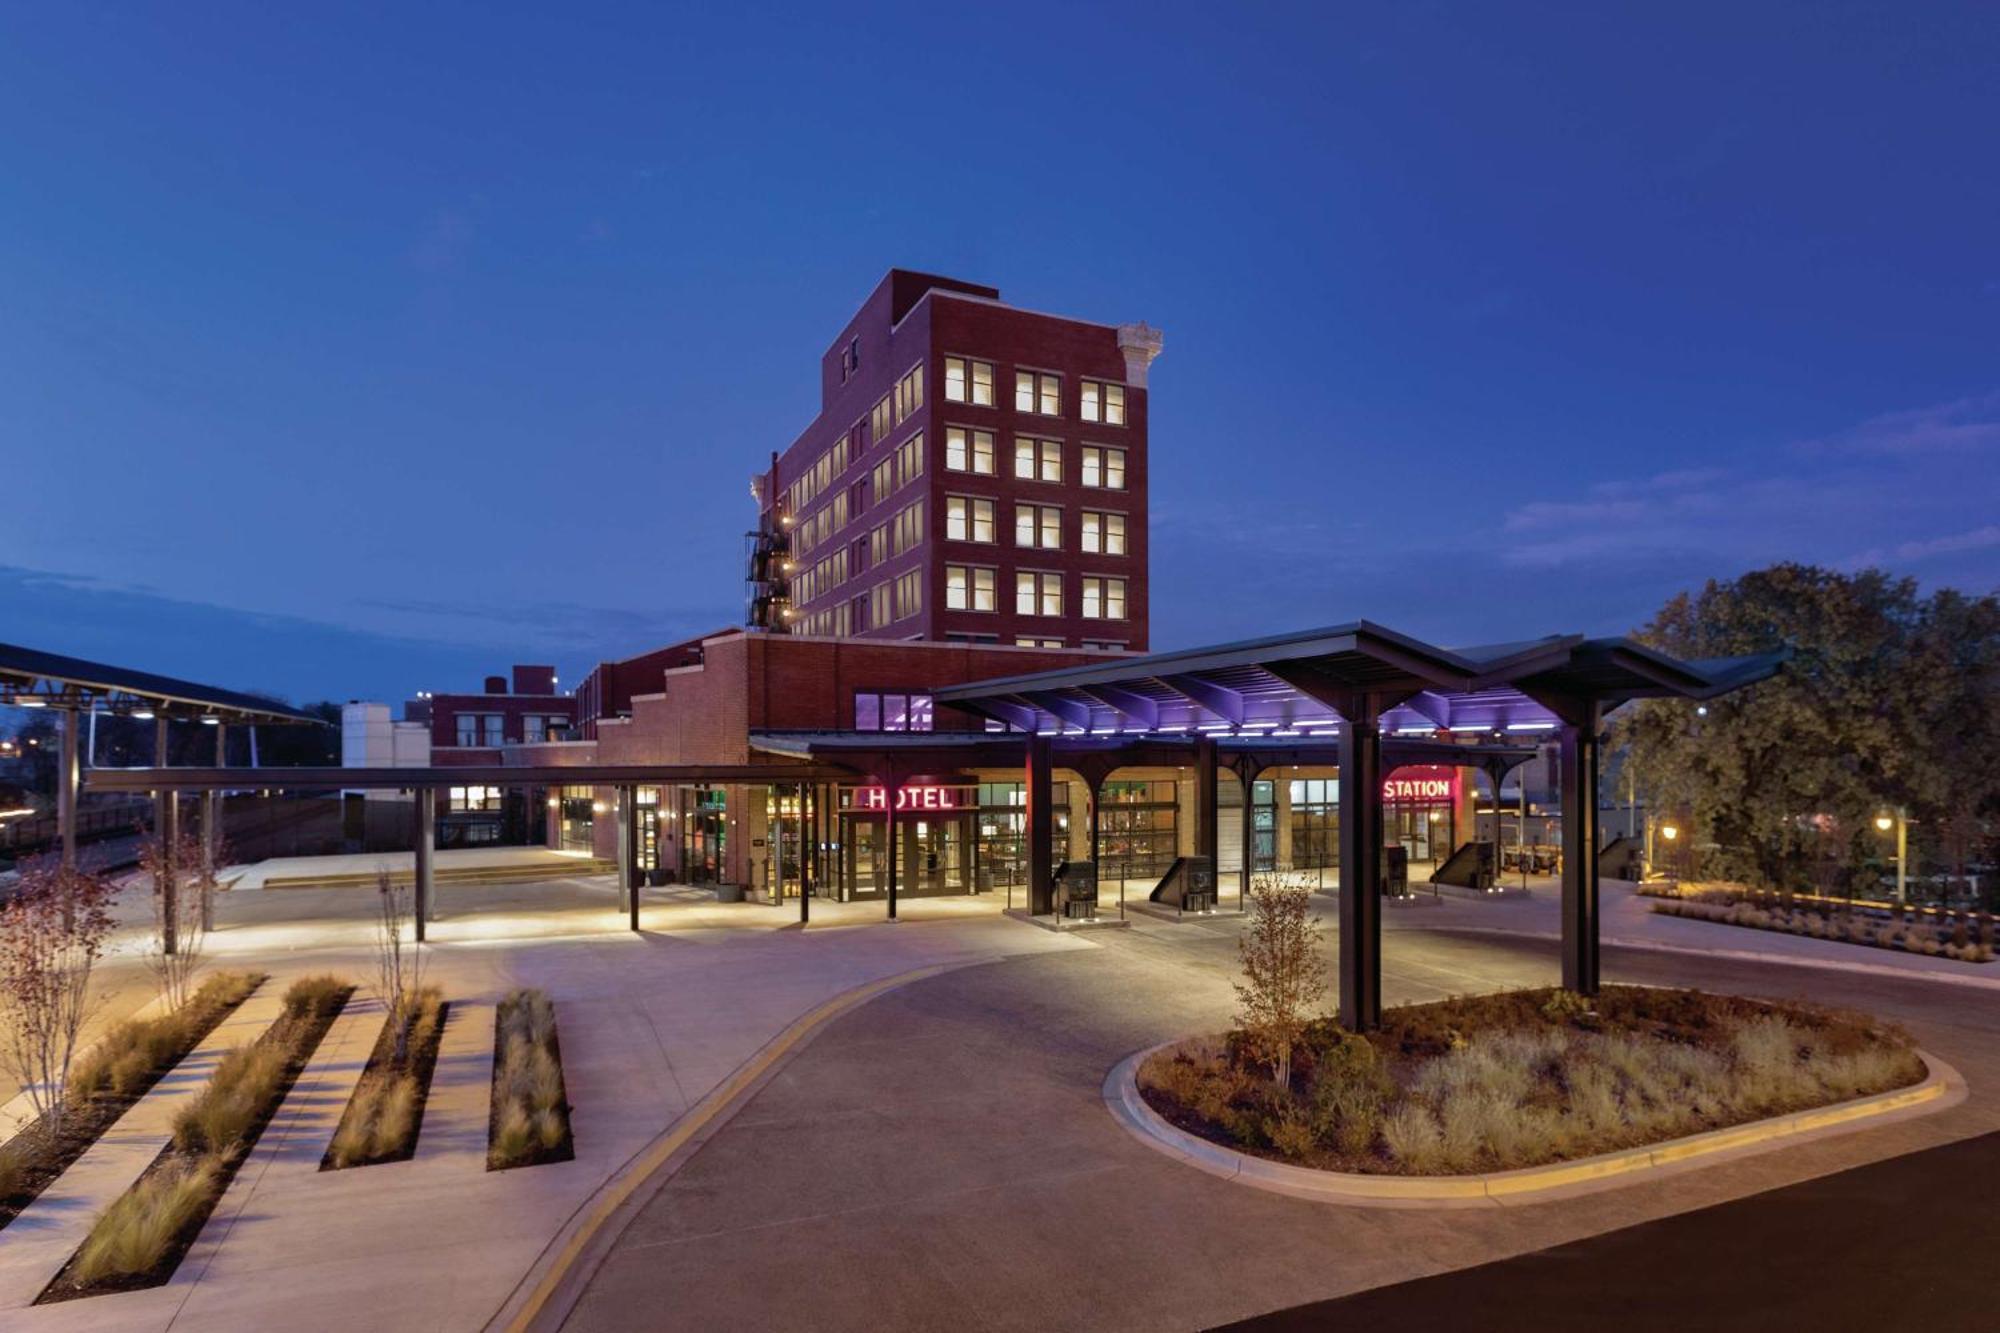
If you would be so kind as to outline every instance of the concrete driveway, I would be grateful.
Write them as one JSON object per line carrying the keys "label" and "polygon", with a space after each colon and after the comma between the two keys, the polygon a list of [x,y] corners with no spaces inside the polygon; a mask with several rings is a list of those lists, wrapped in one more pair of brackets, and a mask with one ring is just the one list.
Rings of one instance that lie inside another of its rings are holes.
{"label": "concrete driveway", "polygon": [[[1956,1109],[1561,1202],[1454,1212],[1342,1208],[1265,1194],[1193,1171],[1134,1142],[1107,1115],[1099,1094],[1107,1069],[1131,1050],[1178,1034],[1220,1027],[1230,1014],[1235,925],[1146,925],[1100,939],[1103,948],[1002,961],[914,983],[832,1023],[681,1168],[624,1231],[570,1313],[569,1329],[1194,1328],[1521,1254],[1999,1128],[2000,1110],[1987,1093],[2000,1079],[2000,1008],[1985,991],[1925,981],[1608,948],[1606,977],[1856,1005],[1906,1021],[1924,1045],[1958,1067],[1974,1094]],[[1555,979],[1555,944],[1539,940],[1397,928],[1387,940],[1386,1002],[1392,1004]],[[1945,1246],[1936,1272],[1900,1274],[1897,1281],[1975,1281]],[[1883,1280],[1827,1255],[1825,1282]]]}

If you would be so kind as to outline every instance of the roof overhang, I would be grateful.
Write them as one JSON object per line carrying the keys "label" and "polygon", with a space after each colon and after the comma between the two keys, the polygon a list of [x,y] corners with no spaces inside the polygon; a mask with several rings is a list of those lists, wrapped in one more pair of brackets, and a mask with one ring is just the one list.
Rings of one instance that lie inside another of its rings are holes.
{"label": "roof overhang", "polygon": [[176,718],[211,719],[218,722],[329,725],[325,720],[277,700],[146,672],[0,643],[0,702],[81,711],[106,711],[126,713],[149,710]]}

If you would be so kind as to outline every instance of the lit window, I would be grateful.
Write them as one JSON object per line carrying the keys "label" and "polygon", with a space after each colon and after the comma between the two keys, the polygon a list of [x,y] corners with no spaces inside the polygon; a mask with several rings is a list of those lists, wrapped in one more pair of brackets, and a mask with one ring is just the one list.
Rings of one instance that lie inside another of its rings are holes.
{"label": "lit window", "polygon": [[1115,490],[1125,490],[1125,453],[1123,449],[1084,446],[1081,450],[1081,481],[1084,486]]}
{"label": "lit window", "polygon": [[1081,416],[1086,421],[1117,425],[1125,425],[1125,390],[1123,385],[1089,380],[1083,380],[1081,386]]}
{"label": "lit window", "polygon": [[921,543],[923,532],[923,503],[920,499],[897,513],[893,522],[894,528],[893,541],[895,554],[899,555]]}
{"label": "lit window", "polygon": [[894,619],[892,604],[893,589],[889,582],[885,581],[870,588],[870,626],[876,628],[886,626]]}
{"label": "lit window", "polygon": [[1049,416],[1060,416],[1060,376],[1019,370],[1016,376],[1016,394],[1015,407],[1017,411]]}
{"label": "lit window", "polygon": [[1121,620],[1125,618],[1126,584],[1123,578],[1101,578],[1085,576],[1082,580],[1082,616],[1087,619],[1106,619]]}
{"label": "lit window", "polygon": [[897,470],[897,486],[906,485],[915,478],[921,475],[923,467],[923,434],[918,432],[896,450]]}
{"label": "lit window", "polygon": [[1064,645],[1064,641],[1060,638],[1041,638],[1029,636],[1020,636],[1015,639],[1015,646],[1028,648],[1061,649]]}
{"label": "lit window", "polygon": [[947,357],[944,362],[945,372],[945,394],[948,401],[989,407],[994,405],[994,373],[992,363],[955,357]]}
{"label": "lit window", "polygon": [[898,425],[923,406],[923,367],[919,364],[898,381],[894,390],[895,420]]}
{"label": "lit window", "polygon": [[1017,478],[1059,483],[1062,479],[1062,447],[1059,441],[1016,437],[1014,474]]}
{"label": "lit window", "polygon": [[997,609],[996,576],[992,568],[946,565],[946,609],[990,612]]}
{"label": "lit window", "polygon": [[930,732],[934,725],[934,704],[930,694],[895,691],[857,691],[855,695],[855,729],[859,731],[907,731]]}
{"label": "lit window", "polygon": [[1059,616],[1063,614],[1062,576],[1058,573],[1039,573],[1022,571],[1016,575],[1016,613],[1023,615]]}
{"label": "lit window", "polygon": [[913,570],[897,577],[895,581],[896,595],[896,613],[899,619],[917,615],[921,610],[922,571]]}
{"label": "lit window", "polygon": [[1081,513],[1080,539],[1081,549],[1089,554],[1126,555],[1126,515],[1086,510]]}
{"label": "lit window", "polygon": [[1016,508],[1016,545],[1020,547],[1038,547],[1042,549],[1061,549],[1062,512],[1059,507],[1018,504]]}
{"label": "lit window", "polygon": [[946,536],[948,540],[990,543],[995,540],[995,524],[993,500],[975,497],[950,496],[946,500]]}
{"label": "lit window", "polygon": [[894,458],[884,458],[872,471],[872,492],[874,499],[878,503],[892,493],[895,488]]}
{"label": "lit window", "polygon": [[991,432],[960,427],[947,427],[945,434],[945,466],[950,470],[986,475],[991,475],[994,470],[994,440]]}
{"label": "lit window", "polygon": [[881,443],[887,439],[893,427],[892,410],[892,400],[890,396],[886,396],[875,405],[870,415],[871,433],[871,443]]}

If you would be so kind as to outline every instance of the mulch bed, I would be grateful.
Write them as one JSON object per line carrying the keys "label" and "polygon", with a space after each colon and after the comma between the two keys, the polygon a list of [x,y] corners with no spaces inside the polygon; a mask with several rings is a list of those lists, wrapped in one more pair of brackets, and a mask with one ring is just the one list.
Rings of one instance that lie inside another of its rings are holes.
{"label": "mulch bed", "polygon": [[[444,1029],[450,1018],[450,1001],[442,1001],[439,1006],[437,1022],[432,1026],[428,1038],[409,1050],[406,1070],[394,1070],[392,1065],[393,1037],[389,1020],[386,1016],[368,1061],[356,1086],[357,1095],[377,1073],[406,1072],[415,1077],[417,1092],[411,1133],[406,1143],[394,1152],[350,1163],[344,1168],[334,1166],[331,1145],[322,1159],[320,1170],[325,1171],[412,1160],[419,1139],[429,1091],[438,1061]],[[354,1113],[352,1098],[340,1125],[344,1127],[347,1115]]]}
{"label": "mulch bed", "polygon": [[214,1006],[210,1012],[200,1014],[191,1026],[188,1044],[148,1073],[137,1090],[122,1096],[106,1088],[81,1106],[70,1107],[60,1134],[51,1134],[45,1115],[23,1128],[7,1147],[22,1157],[22,1185],[13,1193],[0,1198],[0,1230],[22,1213],[132,1107],[268,979],[267,974],[258,974],[256,983],[236,1003]]}
{"label": "mulch bed", "polygon": [[[224,1158],[213,1196],[172,1239],[159,1264],[147,1272],[110,1277],[87,1287],[74,1284],[70,1278],[74,1256],[36,1299],[38,1305],[109,1293],[146,1289],[166,1284],[197,1238],[236,1174],[282,1105],[320,1043],[357,988],[347,986],[338,1003],[294,1017],[283,1013],[257,1043],[279,1042],[289,1048],[289,1058],[277,1088],[238,1147]],[[204,1154],[184,1152],[170,1142],[140,1178],[142,1182],[158,1172],[199,1160]]]}

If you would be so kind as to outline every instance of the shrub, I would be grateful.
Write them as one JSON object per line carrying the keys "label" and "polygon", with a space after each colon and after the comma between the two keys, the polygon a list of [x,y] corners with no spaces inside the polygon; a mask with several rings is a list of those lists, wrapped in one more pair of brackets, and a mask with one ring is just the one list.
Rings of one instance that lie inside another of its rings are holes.
{"label": "shrub", "polygon": [[219,1187],[220,1165],[212,1158],[202,1158],[191,1165],[176,1163],[154,1172],[125,1193],[99,1217],[77,1255],[71,1279],[78,1285],[88,1286],[114,1276],[148,1273],[160,1264],[177,1234],[205,1210]]}
{"label": "shrub", "polygon": [[282,1045],[262,1040],[254,1045],[234,1047],[221,1057],[207,1085],[175,1115],[174,1142],[182,1151],[230,1154],[240,1148],[262,1109],[276,1092],[287,1070],[288,1053]]}
{"label": "shrub", "polygon": [[296,1020],[312,1017],[325,1018],[337,1011],[349,990],[348,984],[331,975],[322,974],[298,979],[288,988],[284,997],[284,1010],[287,1017]]}
{"label": "shrub", "polygon": [[0,1145],[0,1200],[10,1199],[19,1193],[26,1183],[26,1166],[21,1149],[16,1144]]}
{"label": "shrub", "polygon": [[1391,1113],[1383,1123],[1382,1138],[1392,1159],[1412,1173],[1428,1174],[1438,1171],[1444,1164],[1442,1137],[1438,1124],[1427,1107],[1417,1102],[1406,1102]]}
{"label": "shrub", "polygon": [[[552,1000],[540,990],[516,990],[504,998],[496,1014],[496,1043],[498,1047],[493,1086],[494,1106],[488,1168],[527,1164],[535,1159],[537,1149],[545,1153],[560,1150],[568,1136],[568,1112],[560,1066],[555,1051],[555,1018]],[[1256,1123],[1232,1105],[1212,1105],[1213,1119],[1235,1135]],[[1172,1061],[1161,1062],[1150,1076],[1184,1085],[1199,1097],[1205,1093],[1207,1084],[1172,1070]]]}

